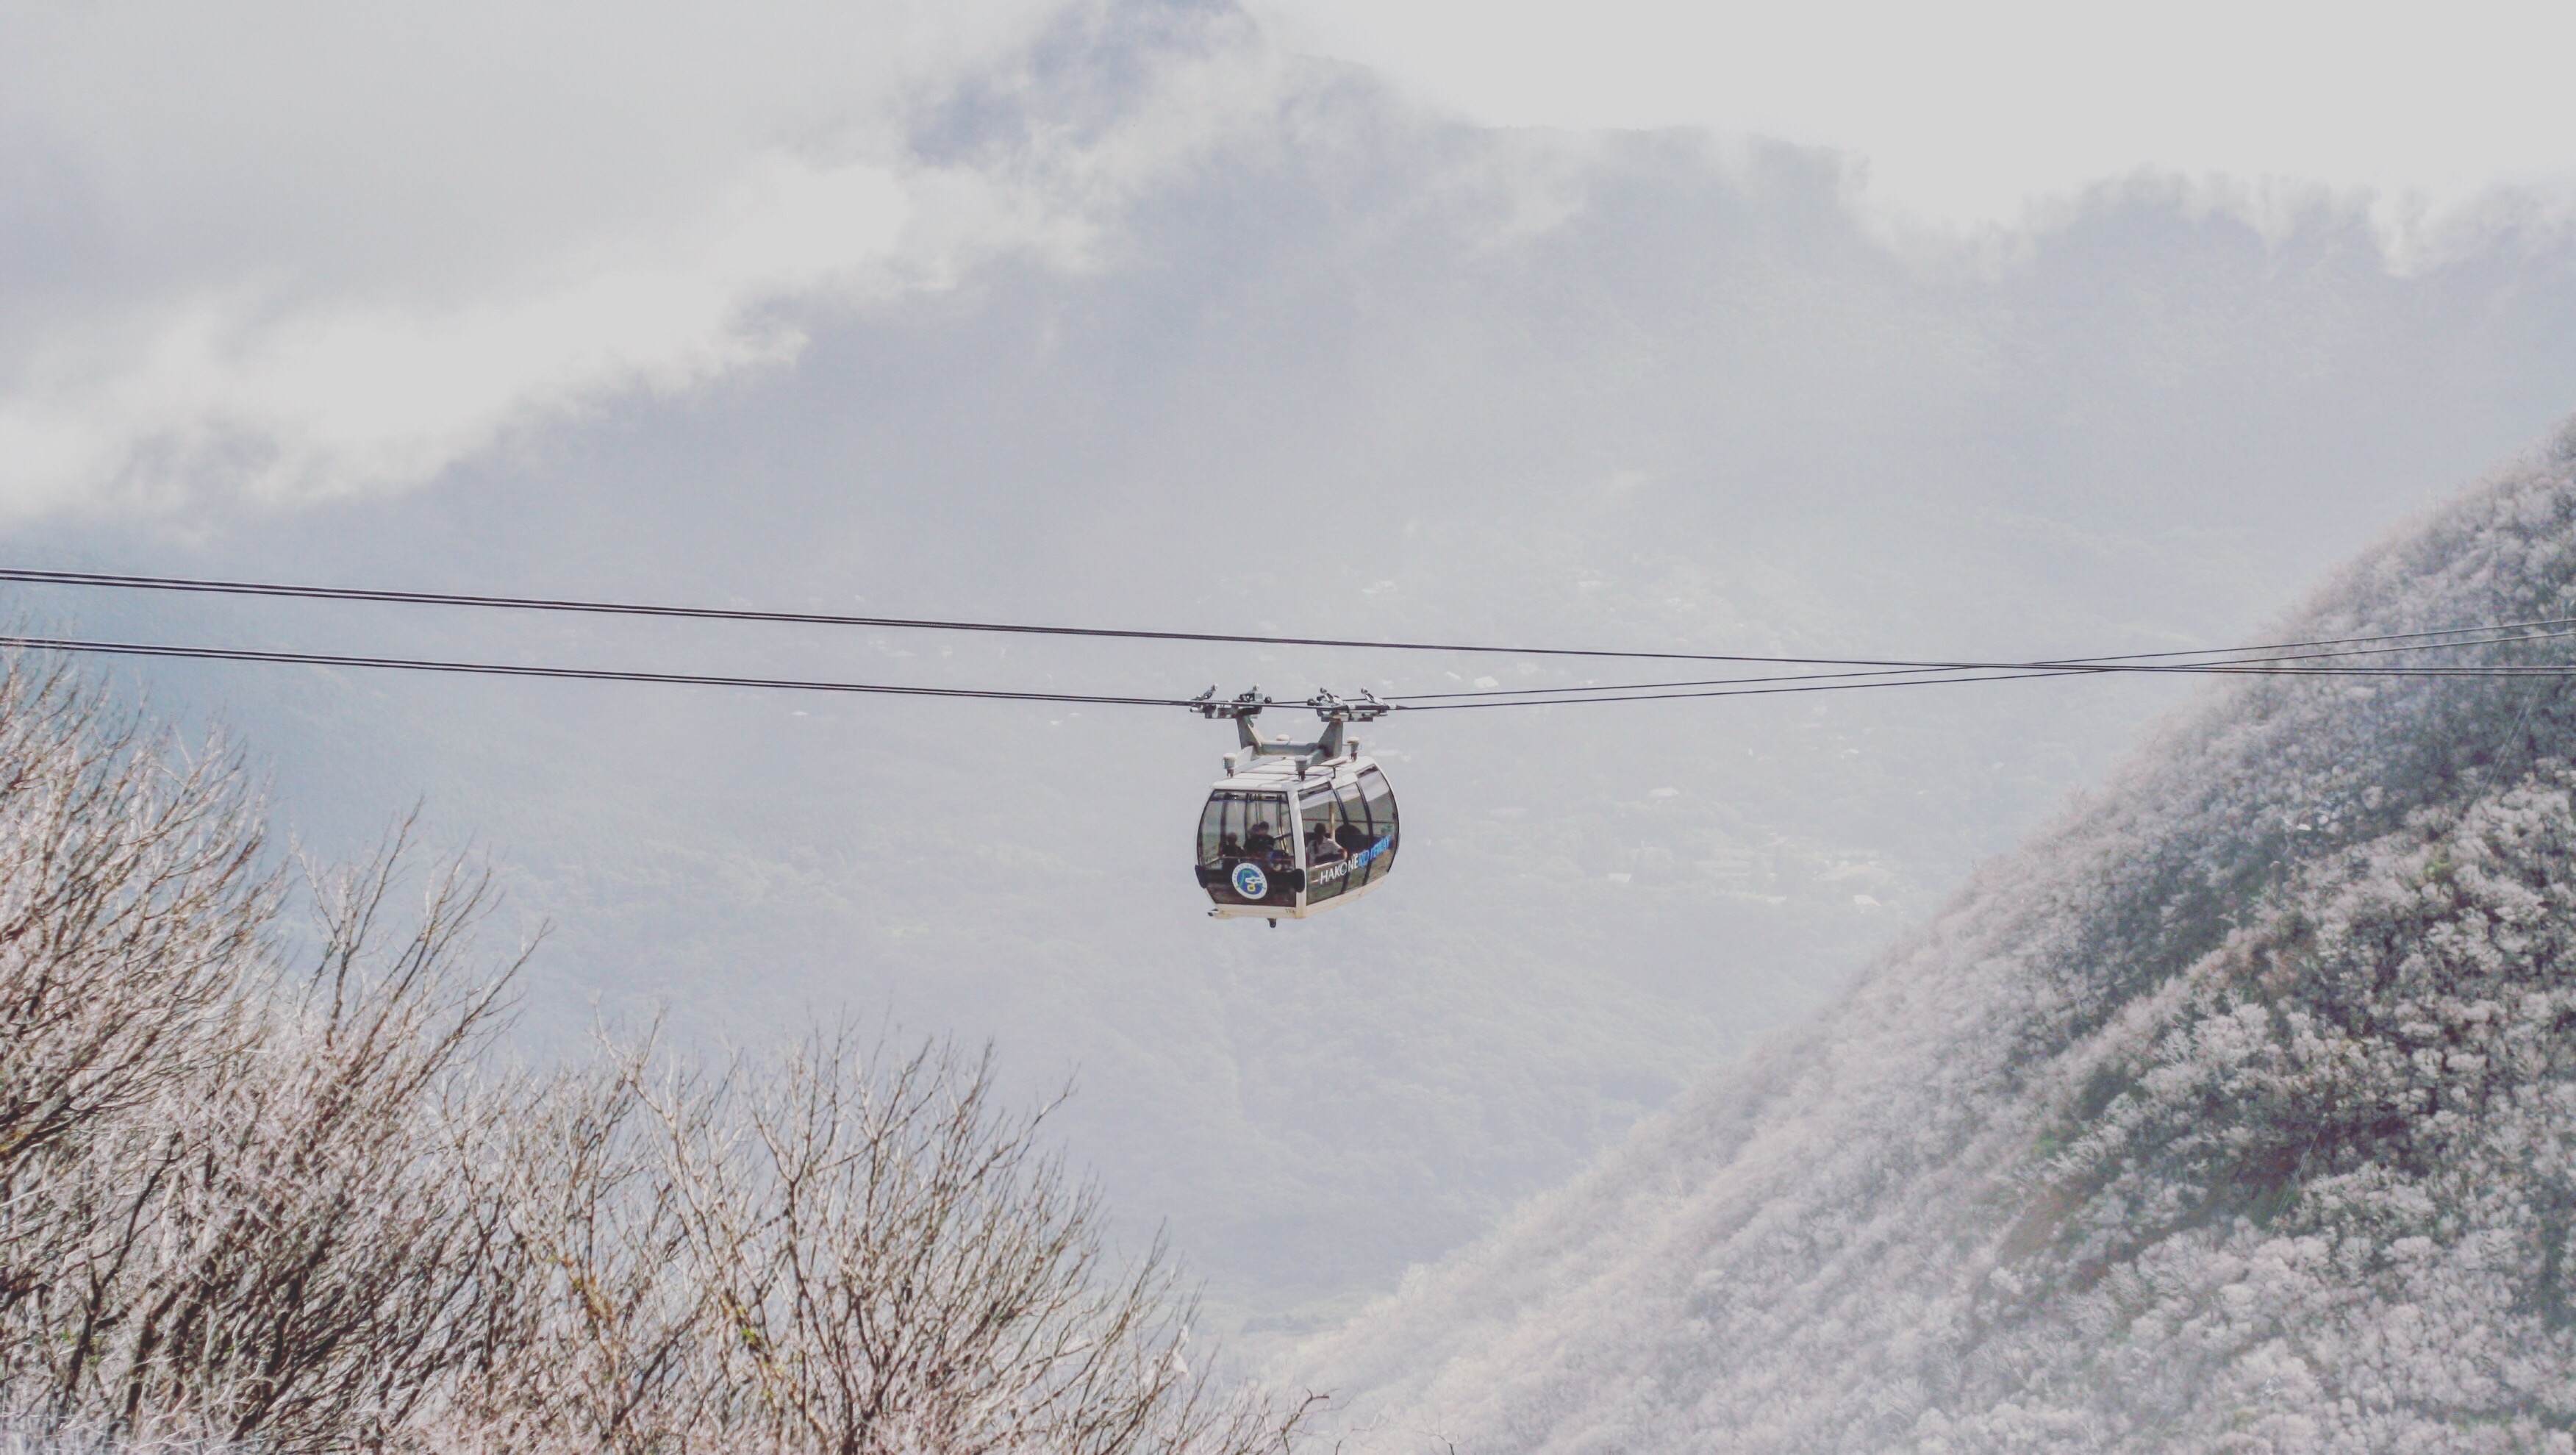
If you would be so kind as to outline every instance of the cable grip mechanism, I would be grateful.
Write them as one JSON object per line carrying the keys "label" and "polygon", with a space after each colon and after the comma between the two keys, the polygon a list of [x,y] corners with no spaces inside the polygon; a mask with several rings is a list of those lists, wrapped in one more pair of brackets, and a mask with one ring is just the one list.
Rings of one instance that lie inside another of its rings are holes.
{"label": "cable grip mechanism", "polygon": [[1312,742],[1296,742],[1283,735],[1266,740],[1254,730],[1253,721],[1265,708],[1280,705],[1254,687],[1230,699],[1218,699],[1214,684],[1186,704],[1207,720],[1230,719],[1236,723],[1240,748],[1226,758],[1229,773],[1239,770],[1240,765],[1263,756],[1295,757],[1300,777],[1311,767],[1357,752],[1358,743],[1345,737],[1346,724],[1372,722],[1394,710],[1393,705],[1378,700],[1372,692],[1364,691],[1354,700],[1323,690],[1301,704],[1315,711],[1324,728]]}

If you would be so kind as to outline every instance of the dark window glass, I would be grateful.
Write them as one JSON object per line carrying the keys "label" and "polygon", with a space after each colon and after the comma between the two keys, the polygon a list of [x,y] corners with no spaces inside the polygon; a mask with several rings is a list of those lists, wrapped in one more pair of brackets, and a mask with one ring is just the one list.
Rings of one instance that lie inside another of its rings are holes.
{"label": "dark window glass", "polygon": [[1347,855],[1355,855],[1367,848],[1377,837],[1370,831],[1367,804],[1355,782],[1341,785],[1336,791],[1340,812],[1339,822],[1335,832],[1336,841]]}
{"label": "dark window glass", "polygon": [[1332,898],[1349,887],[1350,852],[1343,844],[1349,834],[1342,800],[1328,783],[1309,790],[1301,805],[1302,838],[1307,868],[1307,895],[1309,904]]}
{"label": "dark window glass", "polygon": [[1354,856],[1366,862],[1354,873],[1358,883],[1374,882],[1391,868],[1397,845],[1398,829],[1396,807],[1391,789],[1382,773],[1373,767],[1359,774],[1358,788],[1366,814],[1366,827],[1372,842]]}
{"label": "dark window glass", "polygon": [[1212,794],[1203,812],[1198,837],[1198,859],[1201,881],[1221,904],[1249,902],[1233,887],[1236,866],[1250,862],[1261,869],[1268,891],[1256,903],[1293,904],[1296,878],[1296,824],[1285,795],[1222,791]]}
{"label": "dark window glass", "polygon": [[1244,854],[1269,866],[1277,864],[1282,853],[1294,854],[1289,845],[1293,830],[1285,799],[1264,796],[1246,800],[1246,825],[1243,837]]}
{"label": "dark window glass", "polygon": [[1227,795],[1212,795],[1205,806],[1198,835],[1198,863],[1205,868],[1219,868],[1221,858],[1220,847],[1225,834],[1224,819],[1229,800]]}

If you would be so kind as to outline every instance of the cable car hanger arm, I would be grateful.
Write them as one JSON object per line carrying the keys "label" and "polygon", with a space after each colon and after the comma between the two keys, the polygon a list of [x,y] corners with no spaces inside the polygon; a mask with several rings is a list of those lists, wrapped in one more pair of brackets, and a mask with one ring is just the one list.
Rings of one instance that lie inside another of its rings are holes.
{"label": "cable car hanger arm", "polygon": [[1253,756],[1296,757],[1301,775],[1306,769],[1356,751],[1358,744],[1345,738],[1346,724],[1373,722],[1398,708],[1365,691],[1354,701],[1324,689],[1300,705],[1313,709],[1325,727],[1314,741],[1298,744],[1287,739],[1263,740],[1252,725],[1263,709],[1278,704],[1255,686],[1231,699],[1219,700],[1214,685],[1187,703],[1205,719],[1230,718],[1236,723],[1240,750]]}

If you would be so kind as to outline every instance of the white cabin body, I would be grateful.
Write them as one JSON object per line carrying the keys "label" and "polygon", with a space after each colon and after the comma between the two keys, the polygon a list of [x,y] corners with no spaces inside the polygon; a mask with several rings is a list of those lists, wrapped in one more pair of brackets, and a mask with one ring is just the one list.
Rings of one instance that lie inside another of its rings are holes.
{"label": "white cabin body", "polygon": [[1385,776],[1374,760],[1358,755],[1356,745],[1324,761],[1245,750],[1227,755],[1228,776],[1212,785],[1198,834],[1197,874],[1218,918],[1302,919],[1357,900],[1380,885],[1393,865],[1399,836],[1395,801]]}

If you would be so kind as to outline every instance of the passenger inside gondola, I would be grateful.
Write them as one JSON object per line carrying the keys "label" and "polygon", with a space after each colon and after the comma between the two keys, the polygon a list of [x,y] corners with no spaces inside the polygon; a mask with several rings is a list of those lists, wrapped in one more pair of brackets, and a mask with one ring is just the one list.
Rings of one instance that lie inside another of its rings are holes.
{"label": "passenger inside gondola", "polygon": [[1250,825],[1243,848],[1250,857],[1266,858],[1274,852],[1277,846],[1276,838],[1266,820],[1257,820]]}
{"label": "passenger inside gondola", "polygon": [[1364,828],[1345,820],[1335,832],[1334,839],[1346,854],[1356,854],[1366,849],[1373,841],[1372,837]]}
{"label": "passenger inside gondola", "polygon": [[1319,820],[1310,824],[1307,839],[1307,858],[1310,865],[1337,861],[1345,857],[1344,852],[1332,837],[1325,822]]}

